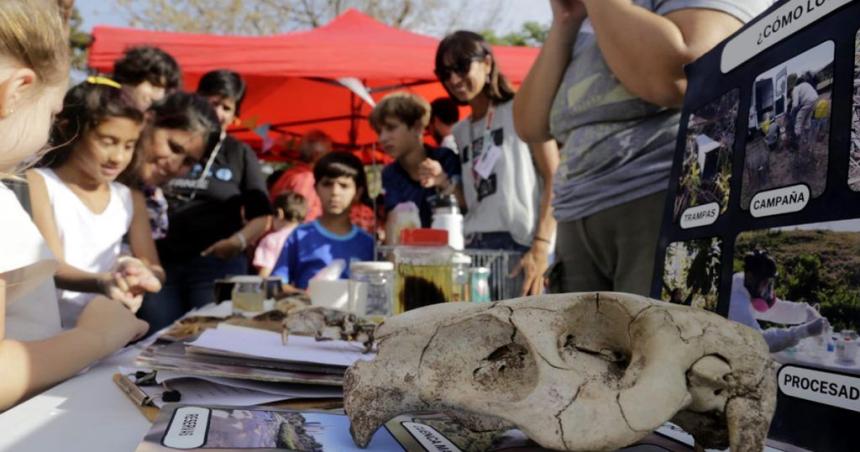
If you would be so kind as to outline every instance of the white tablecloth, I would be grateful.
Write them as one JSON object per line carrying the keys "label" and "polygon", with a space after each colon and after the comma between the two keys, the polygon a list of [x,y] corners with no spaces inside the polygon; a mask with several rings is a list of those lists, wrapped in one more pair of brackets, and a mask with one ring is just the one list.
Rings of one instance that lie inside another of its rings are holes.
{"label": "white tablecloth", "polygon": [[151,426],[149,422],[112,380],[112,376],[120,365],[129,365],[140,351],[139,347],[130,347],[101,362],[89,370],[46,391],[0,414],[0,451],[31,452],[61,451],[66,452],[113,452],[134,451]]}

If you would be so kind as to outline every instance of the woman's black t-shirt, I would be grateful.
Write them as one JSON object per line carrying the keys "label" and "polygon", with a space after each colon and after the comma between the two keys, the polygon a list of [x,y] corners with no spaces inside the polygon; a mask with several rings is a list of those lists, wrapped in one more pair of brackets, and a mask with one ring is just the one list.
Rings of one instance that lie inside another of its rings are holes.
{"label": "woman's black t-shirt", "polygon": [[164,189],[169,205],[169,229],[165,238],[156,241],[160,258],[164,262],[187,260],[198,255],[204,250],[216,242],[238,232],[246,221],[272,213],[264,177],[255,154],[246,144],[226,135],[206,177],[202,175],[207,160],[197,164],[187,176],[172,180]]}

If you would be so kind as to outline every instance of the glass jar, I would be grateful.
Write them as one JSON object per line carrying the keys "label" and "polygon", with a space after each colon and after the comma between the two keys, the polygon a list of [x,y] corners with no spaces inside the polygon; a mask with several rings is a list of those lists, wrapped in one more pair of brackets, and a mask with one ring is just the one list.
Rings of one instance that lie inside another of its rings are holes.
{"label": "glass jar", "polygon": [[394,264],[386,261],[373,262],[369,261],[363,262],[353,262],[350,266],[350,279],[357,281],[367,283],[367,295],[365,312],[359,314],[370,316],[388,316],[392,314],[393,308],[392,304],[394,285]]}
{"label": "glass jar", "polygon": [[468,255],[461,253],[454,253],[452,260],[452,301],[469,301],[471,298],[470,289],[470,267],[473,260]]}
{"label": "glass jar", "polygon": [[448,246],[448,234],[445,230],[423,229],[402,230],[400,245],[394,249],[396,268],[394,313],[398,314],[413,309],[439,303],[452,301],[452,250]]}
{"label": "glass jar", "polygon": [[234,313],[258,313],[264,311],[264,301],[266,298],[265,289],[262,278],[257,276],[235,276],[230,279],[234,284],[231,299],[233,304],[232,307]]}
{"label": "glass jar", "polygon": [[471,302],[488,302],[492,301],[489,282],[491,272],[489,268],[485,267],[479,267],[471,269],[471,280],[470,285],[471,291]]}

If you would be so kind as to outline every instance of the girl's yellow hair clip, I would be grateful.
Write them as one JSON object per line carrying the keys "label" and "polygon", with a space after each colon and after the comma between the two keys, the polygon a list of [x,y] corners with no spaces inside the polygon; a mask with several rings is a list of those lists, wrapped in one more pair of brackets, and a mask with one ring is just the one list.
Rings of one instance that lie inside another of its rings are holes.
{"label": "girl's yellow hair clip", "polygon": [[102,76],[90,76],[85,80],[89,83],[92,84],[109,86],[114,88],[121,89],[121,84],[109,78]]}

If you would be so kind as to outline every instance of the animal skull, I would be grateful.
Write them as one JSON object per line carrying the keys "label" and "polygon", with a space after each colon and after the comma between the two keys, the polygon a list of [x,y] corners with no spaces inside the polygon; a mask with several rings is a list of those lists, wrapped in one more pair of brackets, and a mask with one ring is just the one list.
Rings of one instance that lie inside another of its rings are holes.
{"label": "animal skull", "polygon": [[775,368],[760,333],[709,312],[620,293],[584,293],[533,297],[488,304],[445,303],[416,310],[387,320],[377,331],[380,350],[374,361],[356,363],[345,376],[345,409],[350,418],[353,439],[364,448],[379,426],[400,413],[444,410],[481,427],[517,426],[543,447],[562,450],[600,450],[620,448],[635,442],[671,419],[693,434],[700,446],[761,452],[775,407]]}

